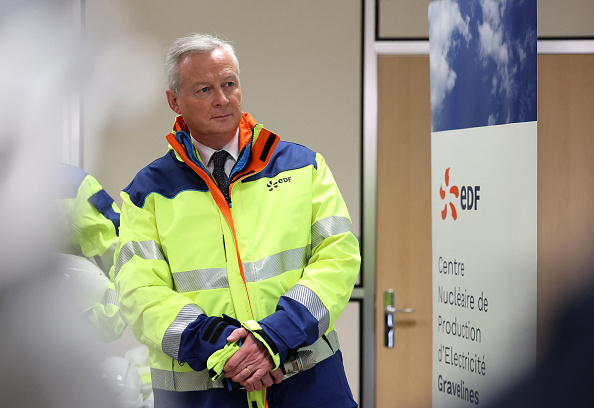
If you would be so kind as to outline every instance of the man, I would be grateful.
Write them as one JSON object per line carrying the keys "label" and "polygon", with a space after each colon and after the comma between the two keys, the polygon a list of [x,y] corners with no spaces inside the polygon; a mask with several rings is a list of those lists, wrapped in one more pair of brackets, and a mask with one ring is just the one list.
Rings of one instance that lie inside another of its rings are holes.
{"label": "man", "polygon": [[334,324],[349,300],[360,266],[359,248],[345,203],[322,156],[296,144],[284,142],[242,111],[238,61],[230,44],[208,35],[195,34],[176,40],[166,53],[165,62],[169,88],[166,93],[170,108],[179,115],[168,137],[169,152],[140,171],[122,194],[123,204],[115,276],[122,312],[138,339],[149,346],[155,407],[357,407],[347,383]]}

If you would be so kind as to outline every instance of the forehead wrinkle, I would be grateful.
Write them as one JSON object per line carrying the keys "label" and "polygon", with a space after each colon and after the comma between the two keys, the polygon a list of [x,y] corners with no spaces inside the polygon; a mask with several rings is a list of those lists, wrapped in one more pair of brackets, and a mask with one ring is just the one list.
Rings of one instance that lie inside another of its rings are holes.
{"label": "forehead wrinkle", "polygon": [[211,59],[202,64],[198,64],[193,61],[191,57],[204,54],[193,54],[183,58],[179,65],[180,77],[180,85],[188,83],[190,87],[194,88],[200,85],[211,85],[217,82],[223,82],[229,79],[233,79],[239,82],[239,77],[234,63],[226,54],[220,55],[220,58]]}

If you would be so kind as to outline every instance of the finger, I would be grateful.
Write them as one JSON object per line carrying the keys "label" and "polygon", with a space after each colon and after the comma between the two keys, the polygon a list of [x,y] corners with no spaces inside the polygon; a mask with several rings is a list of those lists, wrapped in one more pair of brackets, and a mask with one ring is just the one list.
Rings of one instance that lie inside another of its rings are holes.
{"label": "finger", "polygon": [[251,390],[260,391],[263,387],[262,381],[260,379],[256,380],[254,380],[251,378],[246,381],[245,386],[246,390],[251,389]]}
{"label": "finger", "polygon": [[264,387],[269,387],[274,384],[273,378],[270,373],[267,373],[266,375],[261,378],[261,381]]}
{"label": "finger", "polygon": [[[234,367],[239,366],[239,363],[247,358],[251,354],[257,350],[257,348],[253,341],[252,342],[253,335],[252,335],[246,331],[246,335],[245,340],[234,355],[228,360],[227,364]],[[239,330],[244,330],[246,329],[237,329],[227,338],[233,338],[237,337],[232,334],[240,335]],[[245,364],[239,368],[241,369],[246,365]]]}
{"label": "finger", "polygon": [[232,375],[229,373],[225,373],[225,376],[230,379],[241,384],[248,380],[253,374],[249,368],[245,367],[242,371],[241,369],[238,373]]}
{"label": "finger", "polygon": [[[242,355],[241,358],[230,359],[225,365],[223,369],[225,373],[229,378],[234,377],[238,375],[243,376],[247,372],[249,378],[249,373],[246,369],[246,367],[249,367],[249,371],[254,372],[255,370],[251,368],[254,364],[254,362],[249,355]],[[236,354],[240,352],[238,351]]]}
{"label": "finger", "polygon": [[255,390],[261,390],[265,386],[272,385],[272,379],[270,375],[270,371],[266,369],[259,369],[253,373],[253,375],[243,382],[253,386]]}
{"label": "finger", "polygon": [[272,376],[274,384],[279,384],[282,382],[283,378],[283,374],[281,369],[279,367],[278,369],[271,371],[270,374]]}
{"label": "finger", "polygon": [[261,381],[257,381],[254,385],[254,390],[256,391],[260,391],[263,387],[262,383]]}
{"label": "finger", "polygon": [[[239,349],[227,362],[224,367],[224,371],[228,373],[232,377],[240,373],[245,367],[250,367],[251,372],[254,372],[259,368],[271,369],[273,363],[268,351],[263,344],[256,339],[250,332],[247,336],[245,341]],[[252,369],[253,366],[256,369]]]}
{"label": "finger", "polygon": [[247,367],[253,365],[255,358],[252,356],[253,350],[247,340],[224,365],[223,371],[228,374],[228,377],[234,377]]}
{"label": "finger", "polygon": [[[271,377],[270,372],[273,366],[271,362],[267,360],[263,360],[255,363],[250,363],[240,370],[235,369],[229,372],[225,371],[224,374],[227,378],[230,378],[234,381],[238,382],[253,381],[266,377]],[[282,379],[282,372],[280,372],[280,378],[278,381],[279,384]],[[274,381],[275,379],[273,376],[270,381]]]}
{"label": "finger", "polygon": [[229,342],[233,342],[237,341],[241,338],[245,338],[248,334],[248,331],[244,328],[240,328],[236,329],[228,336],[226,340]]}

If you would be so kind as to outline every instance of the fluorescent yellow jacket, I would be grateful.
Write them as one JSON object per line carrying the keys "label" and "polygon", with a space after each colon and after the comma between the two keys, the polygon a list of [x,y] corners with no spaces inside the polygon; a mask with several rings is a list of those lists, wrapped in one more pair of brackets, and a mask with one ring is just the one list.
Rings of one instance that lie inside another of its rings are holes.
{"label": "fluorescent yellow jacket", "polygon": [[114,262],[114,253],[118,238],[118,232],[120,220],[120,210],[114,201],[95,178],[78,167],[61,164],[61,174],[64,187],[63,195],[58,202],[61,213],[67,233],[67,241],[60,250],[63,252],[95,259],[96,262],[107,274]]}
{"label": "fluorescent yellow jacket", "polygon": [[[241,323],[254,320],[262,327],[261,334],[281,362],[290,360],[301,350],[313,349],[315,354],[322,345],[334,352],[338,345],[334,324],[349,300],[360,266],[359,247],[345,203],[322,156],[300,145],[279,141],[279,137],[264,128],[245,112],[240,122],[239,137],[241,154],[230,176],[230,202],[226,201],[209,172],[198,156],[181,117],[177,118],[172,134],[168,134],[169,151],[142,170],[121,194],[123,200],[119,242],[116,254],[115,280],[122,312],[139,341],[149,346],[152,388],[182,392],[224,387],[220,380],[212,381],[206,368],[208,358],[226,345],[226,337]],[[254,397],[260,407],[265,405],[261,398]]]}
{"label": "fluorescent yellow jacket", "polygon": [[[60,164],[60,174],[63,187],[62,194],[57,201],[58,207],[61,214],[66,241],[60,248],[61,252],[94,259],[96,263],[105,273],[109,277],[114,264],[114,254],[118,239],[118,232],[120,221],[120,210],[114,201],[95,178],[78,167],[64,164]],[[107,342],[115,340],[121,336],[126,326],[125,322],[120,314],[117,296],[113,282],[108,281],[103,302],[95,304],[84,311],[96,332],[102,340]]]}

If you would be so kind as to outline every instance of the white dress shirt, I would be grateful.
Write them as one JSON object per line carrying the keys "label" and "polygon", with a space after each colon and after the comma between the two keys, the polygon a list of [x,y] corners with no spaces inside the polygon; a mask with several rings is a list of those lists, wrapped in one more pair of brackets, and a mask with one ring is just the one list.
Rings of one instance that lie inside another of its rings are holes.
{"label": "white dress shirt", "polygon": [[[228,151],[229,155],[225,163],[225,171],[228,177],[229,176],[233,167],[239,158],[239,142],[238,137],[239,129],[237,129],[235,136],[231,140],[222,150]],[[217,151],[199,142],[192,137],[192,141],[198,152],[203,162],[211,173],[214,169],[214,163],[211,159],[212,155]]]}

